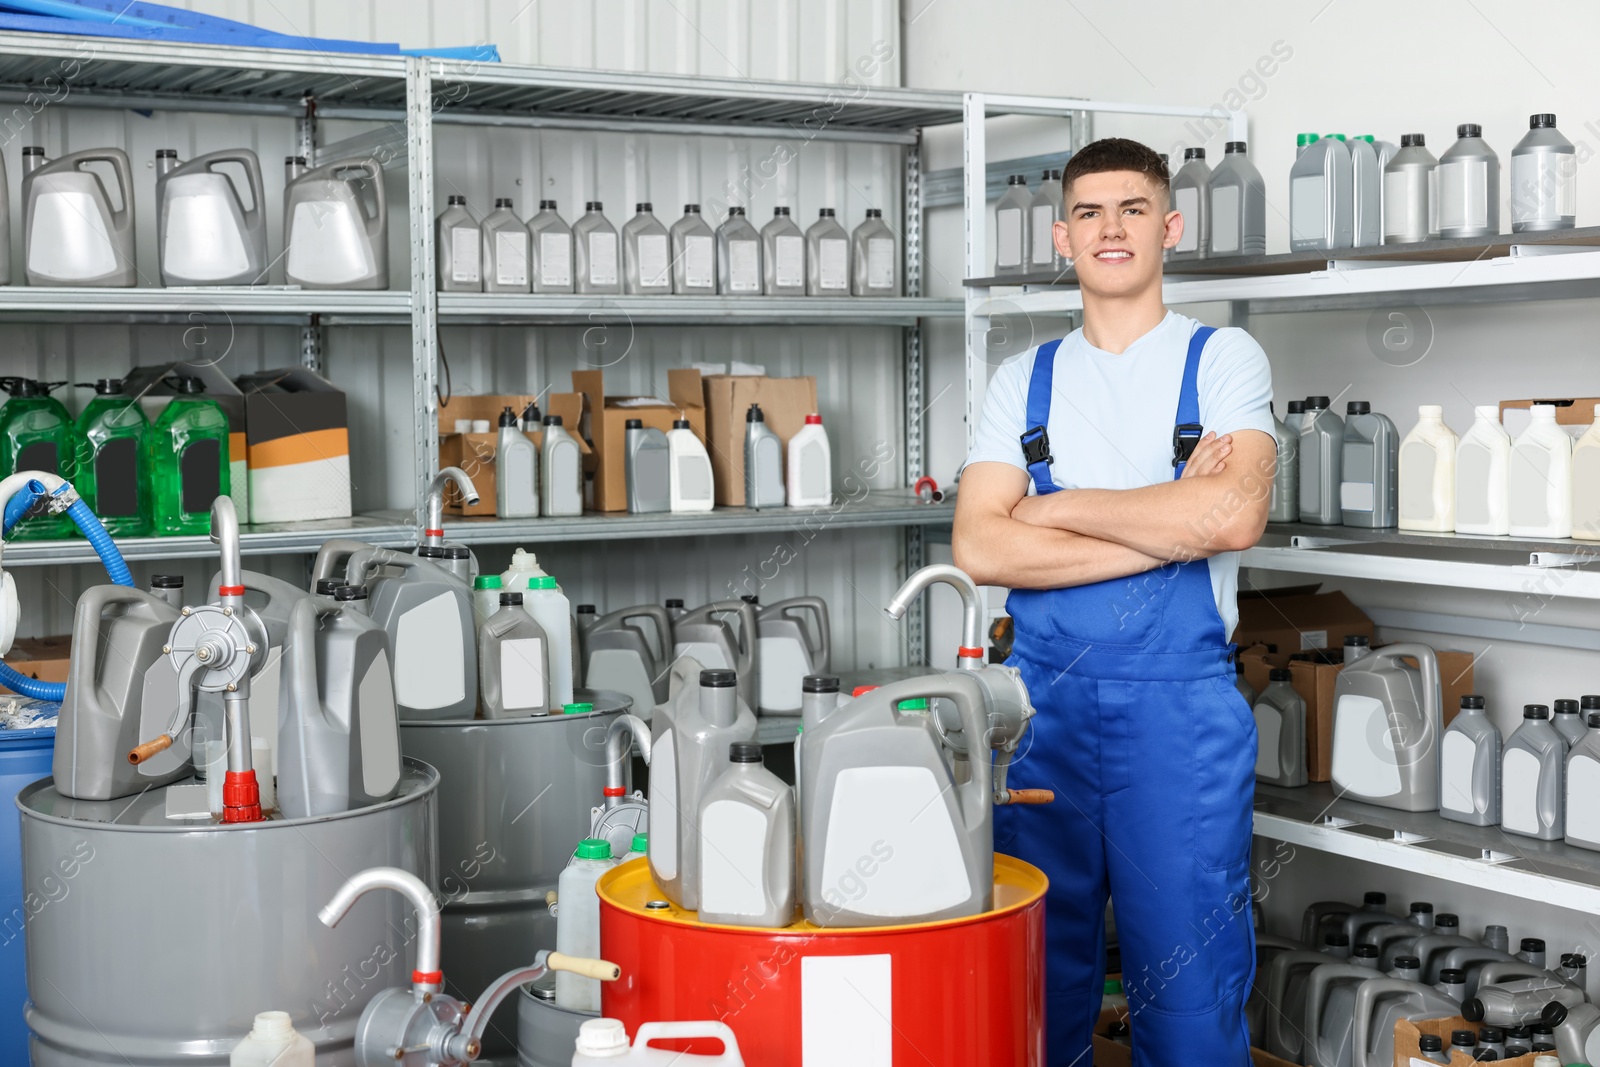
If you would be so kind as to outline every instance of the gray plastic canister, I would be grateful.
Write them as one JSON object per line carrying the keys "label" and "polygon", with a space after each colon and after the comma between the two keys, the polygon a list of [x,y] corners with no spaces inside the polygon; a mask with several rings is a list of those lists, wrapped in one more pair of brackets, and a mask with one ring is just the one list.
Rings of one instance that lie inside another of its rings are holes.
{"label": "gray plastic canister", "polygon": [[[589,833],[592,808],[604,802],[606,730],[611,720],[632,706],[622,693],[577,689],[575,699],[594,704],[594,711],[579,714],[449,722],[402,721],[401,746],[409,758],[430,763],[440,774],[438,810],[441,825],[438,885],[442,902],[442,956],[448,992],[465,1000],[475,1000],[495,977],[530,962],[535,951],[555,948],[556,922],[546,903],[577,843]],[[486,1058],[510,1055],[517,1028],[515,1000],[508,999],[495,1014],[484,1043]]]}
{"label": "gray plastic canister", "polygon": [[1325,396],[1307,397],[1300,433],[1299,461],[1300,522],[1325,525],[1338,525],[1342,522],[1339,501],[1342,478],[1342,443],[1344,435],[1343,420],[1329,409],[1329,398]]}
{"label": "gray plastic canister", "polygon": [[1266,206],[1264,180],[1247,155],[1245,141],[1231,141],[1226,144],[1223,159],[1212,173],[1207,193],[1209,200],[1210,256],[1264,254],[1266,250]]}
{"label": "gray plastic canister", "polygon": [[1339,494],[1342,525],[1354,527],[1385,528],[1396,527],[1398,520],[1398,452],[1399,436],[1395,425],[1387,416],[1372,411],[1368,401],[1350,401],[1348,405],[1343,437],[1341,465],[1342,477]]}
{"label": "gray plastic canister", "polygon": [[[23,148],[24,175],[21,196],[25,219],[24,259],[27,284],[37,286],[131,287],[137,284],[134,243],[134,212],[131,167],[126,153],[111,147],[75,152],[46,163],[41,146]],[[114,211],[101,177],[83,167],[93,162],[109,163],[115,172],[120,208]]]}
{"label": "gray plastic canister", "polygon": [[1437,205],[1433,201],[1432,190],[1438,161],[1426,147],[1425,136],[1420,133],[1402,134],[1401,147],[1383,168],[1383,238],[1385,244],[1416,243],[1430,239],[1432,222]]}
{"label": "gray plastic canister", "polygon": [[1440,156],[1436,177],[1438,231],[1441,238],[1474,238],[1494,236],[1499,233],[1499,158],[1482,138],[1480,125],[1470,123],[1457,126],[1457,140]]}
{"label": "gray plastic canister", "polygon": [[[28,920],[27,943],[32,1061],[36,1067],[106,1067],[113,1064],[224,1065],[258,1012],[268,1008],[289,1012],[296,1029],[316,1044],[319,1063],[353,1064],[353,1040],[360,1013],[378,991],[410,983],[415,922],[410,904],[397,894],[372,894],[355,905],[336,929],[323,925],[316,915],[354,871],[392,865],[438,885],[436,770],[408,760],[396,798],[366,809],[316,818],[224,826],[167,820],[164,789],[150,790],[131,801],[75,801],[62,797],[46,779],[20,792],[24,886],[46,901]],[[129,945],[145,935],[160,940],[154,951],[136,951]]]}
{"label": "gray plastic canister", "polygon": [[1183,215],[1184,231],[1178,243],[1172,250],[1171,261],[1206,258],[1210,252],[1211,228],[1209,187],[1213,172],[1205,160],[1204,148],[1185,148],[1184,164],[1171,180],[1171,207]]}
{"label": "gray plastic canister", "polygon": [[[358,158],[332,162],[296,174],[286,187],[284,212],[286,281],[306,288],[372,290],[388,289],[387,204],[382,166],[376,159]],[[369,206],[365,191],[370,188],[372,199]]]}
{"label": "gray plastic canister", "polygon": [[1575,224],[1577,163],[1575,148],[1555,127],[1555,114],[1544,113],[1531,116],[1529,132],[1513,148],[1510,167],[1510,205],[1513,233],[1573,228]]}
{"label": "gray plastic canister", "polygon": [[1466,695],[1461,698],[1460,711],[1447,728],[1442,738],[1439,812],[1442,818],[1478,826],[1499,825],[1501,813],[1501,764],[1503,740],[1499,731],[1485,714],[1485,699],[1479,695]]}
{"label": "gray plastic canister", "polygon": [[[163,286],[219,285],[246,285],[264,282],[267,262],[263,183],[258,156],[247,148],[220,150],[179,165],[174,149],[157,150],[158,247]],[[234,181],[218,166],[235,163],[244,171],[250,206],[247,210]]]}

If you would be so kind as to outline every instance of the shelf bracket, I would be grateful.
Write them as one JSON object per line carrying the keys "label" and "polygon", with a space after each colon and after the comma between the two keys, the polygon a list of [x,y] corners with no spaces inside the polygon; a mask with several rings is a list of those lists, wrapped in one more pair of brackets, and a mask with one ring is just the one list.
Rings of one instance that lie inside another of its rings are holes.
{"label": "shelf bracket", "polygon": [[1482,852],[1481,858],[1483,862],[1496,865],[1511,862],[1519,858],[1512,854],[1485,848]]}
{"label": "shelf bracket", "polygon": [[1412,845],[1424,843],[1434,839],[1431,836],[1404,830],[1394,830],[1393,839],[1395,843]]}
{"label": "shelf bracket", "polygon": [[316,166],[317,134],[316,100],[312,94],[308,92],[302,96],[303,114],[296,119],[295,127],[296,135],[296,150],[294,154],[305,159],[308,166]]}
{"label": "shelf bracket", "polygon": [[1586,244],[1511,244],[1510,249],[1510,258],[1515,259],[1594,252],[1600,252],[1600,245]]}
{"label": "shelf bracket", "polygon": [[300,365],[320,375],[323,371],[323,330],[320,313],[311,313],[310,322],[300,328]]}
{"label": "shelf bracket", "polygon": [[1291,536],[1291,547],[1297,549],[1307,549],[1312,550],[1344,546],[1362,543],[1344,538],[1297,534]]}
{"label": "shelf bracket", "polygon": [[1529,566],[1539,568],[1556,568],[1580,566],[1591,563],[1600,562],[1600,552],[1582,552],[1572,553],[1537,551],[1529,554]]}

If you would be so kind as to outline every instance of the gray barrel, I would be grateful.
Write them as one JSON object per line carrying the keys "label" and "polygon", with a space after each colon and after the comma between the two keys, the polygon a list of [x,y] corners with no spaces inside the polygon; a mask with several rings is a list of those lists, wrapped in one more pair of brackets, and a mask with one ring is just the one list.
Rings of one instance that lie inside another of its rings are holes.
{"label": "gray barrel", "polygon": [[113,801],[77,801],[60,796],[46,778],[19,793],[25,895],[30,903],[26,943],[32,1062],[37,1067],[223,1065],[260,1011],[283,1010],[315,1045],[318,1065],[353,1065],[353,1035],[362,1010],[378,991],[410,983],[416,925],[410,906],[398,893],[374,893],[357,902],[337,928],[324,927],[316,915],[348,877],[371,866],[398,866],[437,886],[437,772],[408,759],[396,798],[364,809],[329,816],[234,826],[168,821],[164,788]]}
{"label": "gray barrel", "polygon": [[[402,752],[437,768],[442,778],[439,791],[441,899],[443,903],[442,960],[447,992],[471,1003],[499,975],[530,962],[538,949],[555,949],[556,920],[548,911],[547,899],[580,840],[588,835],[592,808],[603,803],[605,731],[610,721],[631,706],[630,698],[616,692],[578,690],[575,699],[596,705],[593,713],[494,720],[401,721]],[[514,1063],[517,1025],[515,1002],[509,997],[492,1019],[483,1042],[485,1059]]]}
{"label": "gray barrel", "polygon": [[518,1038],[517,1067],[569,1067],[572,1061],[579,1029],[584,1020],[599,1017],[599,1013],[574,1011],[557,1007],[554,1002],[554,974],[537,982],[525,984],[516,999],[518,1006],[517,1030]]}

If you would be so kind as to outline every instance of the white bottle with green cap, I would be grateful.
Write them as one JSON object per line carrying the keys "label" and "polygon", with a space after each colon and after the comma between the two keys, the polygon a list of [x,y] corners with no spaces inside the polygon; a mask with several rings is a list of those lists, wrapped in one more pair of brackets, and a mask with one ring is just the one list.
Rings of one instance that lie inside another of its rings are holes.
{"label": "white bottle with green cap", "polygon": [[767,928],[787,927],[795,918],[795,813],[792,789],[763,765],[761,745],[755,741],[736,741],[729,744],[728,767],[705,792],[700,804],[700,919],[704,922]]}
{"label": "white bottle with green cap", "polygon": [[563,706],[573,701],[574,679],[572,637],[572,615],[570,602],[560,590],[554,577],[546,575],[530,578],[522,606],[542,627],[548,640],[549,684],[549,702],[552,707]]}
{"label": "white bottle with green cap", "polygon": [[501,576],[481,574],[474,579],[472,596],[475,622],[475,631],[480,630],[484,623],[499,610],[499,597],[504,588]]}
{"label": "white bottle with green cap", "polygon": [[636,859],[648,857],[648,833],[634,833],[629,851],[625,853],[619,862],[626,863]]}
{"label": "white bottle with green cap", "polygon": [[[570,956],[593,959],[601,957],[599,904],[596,885],[600,877],[615,865],[608,841],[596,838],[582,840],[578,845],[574,857],[562,871],[558,879],[556,951]],[[557,971],[555,1003],[558,1007],[570,1011],[598,1013],[600,1009],[600,981],[563,971]]]}

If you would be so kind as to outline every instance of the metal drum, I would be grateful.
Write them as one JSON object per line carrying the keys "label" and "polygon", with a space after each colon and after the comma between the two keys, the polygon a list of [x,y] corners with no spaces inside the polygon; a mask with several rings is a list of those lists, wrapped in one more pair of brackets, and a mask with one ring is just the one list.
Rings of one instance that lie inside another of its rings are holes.
{"label": "metal drum", "polygon": [[[549,913],[547,899],[580,840],[590,832],[591,809],[603,803],[605,734],[609,722],[632,705],[628,697],[616,692],[579,690],[574,699],[595,704],[593,713],[492,720],[401,721],[401,748],[406,755],[426,762],[439,770],[440,886],[443,907],[442,958],[447,993],[470,1002],[496,977],[531,961],[536,950],[555,948],[556,919]],[[484,1060],[514,1064],[518,1023],[514,998],[509,998],[496,1013],[484,1038]]]}
{"label": "metal drum", "polygon": [[518,1067],[570,1067],[579,1030],[583,1021],[599,1017],[598,1013],[566,1010],[554,1005],[554,974],[536,982],[525,984],[518,994]]}
{"label": "metal drum", "polygon": [[58,795],[48,779],[25,788],[16,798],[22,817],[24,891],[41,901],[27,922],[28,1018],[35,1067],[222,1065],[260,1011],[287,1010],[296,1028],[316,1044],[318,1065],[354,1065],[352,1039],[362,1010],[375,993],[409,983],[416,923],[407,902],[397,894],[374,894],[360,901],[337,928],[324,927],[316,915],[349,876],[368,867],[394,865],[436,886],[437,772],[407,759],[396,798],[364,809],[322,817],[233,825],[185,823],[166,819],[165,788],[111,801],[76,801]]}
{"label": "metal drum", "polygon": [[[9,817],[0,815],[0,992],[0,1063],[19,1064],[26,1063],[29,1038],[23,1015],[26,1002],[25,934],[31,909],[42,906],[37,894],[31,901],[23,890],[20,816],[13,812]],[[0,731],[0,804],[12,805],[18,792],[28,785],[51,775],[55,727]]]}

